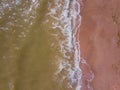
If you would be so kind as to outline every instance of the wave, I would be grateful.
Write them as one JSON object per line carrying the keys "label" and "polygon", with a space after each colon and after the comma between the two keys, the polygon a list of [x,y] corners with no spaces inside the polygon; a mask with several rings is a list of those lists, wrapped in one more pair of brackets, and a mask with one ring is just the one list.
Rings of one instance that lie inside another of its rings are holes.
{"label": "wave", "polygon": [[[58,69],[57,69],[55,74],[58,78],[57,80],[62,83],[66,83],[67,87],[76,90],[81,90],[84,83],[82,79],[84,77],[82,69],[80,67],[80,63],[84,64],[85,68],[89,66],[88,65],[85,60],[80,57],[80,44],[79,35],[80,31],[81,19],[82,19],[80,15],[80,1],[76,0],[55,0],[55,2],[53,6],[50,2],[49,5],[49,13],[46,15],[48,15],[54,19],[56,21],[53,21],[52,26],[52,28],[56,30],[56,29],[62,33],[60,35],[65,38],[63,39],[57,38],[59,39],[58,41],[60,49],[60,54],[61,52],[62,56],[58,57],[57,63]],[[93,79],[94,77],[94,75],[90,69],[89,76],[86,78],[88,83],[87,87],[89,90],[93,90],[92,89],[89,84]],[[59,35],[55,36],[58,37],[58,36]]]}
{"label": "wave", "polygon": [[[66,78],[68,80],[67,84],[68,88],[75,88],[75,90],[80,90],[82,86],[82,79],[81,81],[82,75],[82,71],[79,65],[81,59],[80,54],[80,44],[79,40],[77,40],[79,36],[77,36],[79,32],[79,28],[81,23],[80,8],[80,2],[79,2],[76,0],[66,0],[62,1],[58,0],[55,0],[54,7],[53,6],[49,4],[49,7],[53,7],[49,9],[49,11],[48,15],[49,15],[57,22],[53,22],[52,24],[52,28],[55,29],[59,29],[62,34],[63,37],[65,37],[64,40],[60,40],[59,42],[60,48],[60,52],[62,53],[62,57],[64,58],[60,58],[59,62],[57,62],[58,68],[55,74],[56,75],[61,75],[60,79],[62,83],[65,82]],[[64,72],[66,73],[63,73]]]}
{"label": "wave", "polygon": [[[82,81],[83,73],[82,69],[80,67],[80,63],[87,65],[87,64],[80,56],[80,42],[79,37],[81,21],[80,10],[80,1],[76,0],[54,0],[54,2],[49,2],[47,7],[49,12],[46,15],[51,17],[53,19],[51,25],[52,23],[51,28],[54,30],[58,30],[56,31],[61,33],[59,34],[51,34],[56,38],[58,45],[59,43],[59,51],[60,55],[59,55],[55,58],[56,60],[55,65],[56,63],[57,68],[56,73],[55,71],[56,81],[58,80],[58,83],[63,83],[69,88],[75,90],[81,90],[83,83]],[[0,26],[0,29],[5,31],[12,27],[14,25],[16,25],[19,29],[24,28],[25,31],[20,34],[19,37],[25,37],[26,33],[27,33],[26,28],[29,28],[34,24],[36,16],[36,10],[40,5],[40,1],[38,0],[29,0],[30,4],[29,4],[28,3],[28,0],[27,0],[23,2],[20,0],[13,0],[13,2],[7,2],[4,0],[2,0],[2,2],[0,5],[0,18],[1,18],[5,17],[5,15],[7,16],[8,12],[11,12],[12,9],[15,9],[16,12],[12,12],[11,15],[8,16],[10,17],[6,17],[9,20],[9,21],[3,25],[5,26]],[[14,86],[14,81],[11,80],[9,86],[11,89],[9,90],[13,90]],[[92,76],[91,79],[87,79],[89,83],[93,78],[95,76]],[[24,22],[23,24],[19,24],[19,21],[20,23],[22,19]],[[16,15],[17,16],[21,18],[17,18],[17,22],[15,19]],[[22,5],[21,8],[15,8],[20,5]],[[6,12],[6,10],[8,10],[7,13]],[[48,20],[44,21],[47,22]],[[26,6],[27,4],[29,6]],[[89,84],[88,87],[90,87]]]}

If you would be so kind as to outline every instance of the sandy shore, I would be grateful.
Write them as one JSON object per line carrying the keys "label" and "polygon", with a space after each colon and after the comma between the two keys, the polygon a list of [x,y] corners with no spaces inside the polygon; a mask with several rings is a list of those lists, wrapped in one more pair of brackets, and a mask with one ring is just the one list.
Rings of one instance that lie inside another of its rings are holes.
{"label": "sandy shore", "polygon": [[[92,0],[92,3],[91,0],[83,0],[83,4],[81,13],[82,17],[82,21],[80,31],[80,35],[81,55],[83,58],[87,60],[87,62],[90,66],[95,75],[94,80],[90,83],[94,90],[120,90],[120,33],[120,0]],[[85,90],[89,90],[87,89],[82,89]]]}

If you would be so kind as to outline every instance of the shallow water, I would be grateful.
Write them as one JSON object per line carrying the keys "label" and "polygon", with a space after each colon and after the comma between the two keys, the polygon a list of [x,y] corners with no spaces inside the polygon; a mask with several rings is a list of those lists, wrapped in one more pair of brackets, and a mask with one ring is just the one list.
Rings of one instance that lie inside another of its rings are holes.
{"label": "shallow water", "polygon": [[24,0],[2,0],[0,3],[0,59],[0,90],[80,90],[81,86],[81,78],[82,72],[79,66],[80,59],[79,40],[76,40],[75,36],[80,25],[81,19],[80,15],[79,17],[80,11],[80,5],[78,1],[76,0],[68,1],[70,0]]}
{"label": "shallow water", "polygon": [[[56,85],[56,84],[52,79],[53,74],[52,57],[54,55],[52,51],[50,46],[52,38],[49,37],[51,36],[47,34],[46,29],[48,29],[48,26],[42,24],[47,8],[45,8],[47,3],[44,1],[39,2],[36,0],[34,4],[34,2],[29,0],[25,1],[19,1],[16,5],[17,1],[12,2],[4,1],[6,0],[2,1],[1,6],[3,6],[1,10],[0,30],[0,44],[1,42],[0,53],[0,90],[48,90],[59,89]],[[44,8],[44,12],[43,10],[41,15],[40,16],[42,8]],[[39,6],[41,2],[44,6]],[[32,9],[34,10],[30,10],[30,6]],[[5,4],[6,6],[2,5]]]}

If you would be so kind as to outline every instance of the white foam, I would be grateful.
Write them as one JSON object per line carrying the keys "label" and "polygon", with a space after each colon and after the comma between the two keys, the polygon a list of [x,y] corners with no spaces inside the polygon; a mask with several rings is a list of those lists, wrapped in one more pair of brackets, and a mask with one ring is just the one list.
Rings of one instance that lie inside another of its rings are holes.
{"label": "white foam", "polygon": [[[37,14],[36,10],[40,5],[40,0],[28,0],[24,1],[24,2],[23,4],[21,0],[14,0],[10,1],[2,0],[0,4],[0,17],[1,19],[6,16],[6,14],[9,14],[9,16],[7,15],[8,17],[6,17],[6,21],[7,20],[9,21],[1,27],[0,28],[1,30],[5,31],[10,30],[5,27],[11,28],[10,27],[14,25],[15,25],[19,28],[23,28],[22,29],[24,28],[26,31],[26,28],[31,27],[35,21],[36,15],[37,15],[36,12]],[[24,22],[26,23],[21,23],[21,24],[18,22]],[[20,8],[17,7],[20,5]],[[16,20],[16,16],[18,17]],[[24,25],[28,25],[27,27]],[[10,11],[13,10],[12,12]],[[7,10],[7,13],[6,12]]]}
{"label": "white foam", "polygon": [[[82,72],[79,66],[80,60],[81,60],[80,57],[80,45],[79,41],[76,40],[76,35],[78,31],[78,29],[80,26],[81,22],[80,9],[80,5],[78,1],[76,0],[64,0],[61,4],[60,0],[56,0],[55,5],[53,8],[50,8],[49,13],[46,15],[49,15],[57,22],[53,22],[52,24],[52,28],[55,29],[59,29],[65,38],[65,40],[59,40],[60,50],[60,51],[63,55],[63,57],[65,57],[60,60],[59,61],[57,65],[58,65],[58,69],[56,73],[55,74],[59,75],[63,70],[68,73],[62,76],[63,77],[65,77],[62,79],[68,79],[71,81],[67,83],[67,84],[69,88],[73,88],[73,85],[76,84],[75,90],[79,90],[81,89],[82,81],[81,83]],[[73,58],[69,55],[66,55],[66,53],[72,53],[74,57]],[[50,2],[49,5],[51,5]],[[72,59],[72,64],[71,62]]]}

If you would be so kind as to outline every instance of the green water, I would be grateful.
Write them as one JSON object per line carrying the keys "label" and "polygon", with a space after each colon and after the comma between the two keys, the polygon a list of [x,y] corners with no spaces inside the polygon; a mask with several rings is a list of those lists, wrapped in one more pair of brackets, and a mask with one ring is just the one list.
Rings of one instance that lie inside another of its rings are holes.
{"label": "green water", "polygon": [[[11,8],[11,10],[7,9],[10,7],[3,8],[4,10],[3,14],[0,15],[1,16],[0,21],[0,90],[64,90],[64,87],[57,84],[54,80],[54,73],[55,67],[52,63],[54,62],[54,58],[56,49],[55,47],[51,47],[51,45],[54,40],[49,33],[51,29],[49,28],[50,24],[46,24],[42,23],[47,19],[51,20],[45,14],[48,12],[46,6],[47,8],[48,3],[47,2],[51,0],[43,0],[39,1],[40,5],[37,9],[33,10],[30,14],[21,16],[23,15],[21,13],[26,9],[31,5],[31,1],[29,0],[21,0],[22,3]],[[2,0],[0,4],[5,2],[9,4],[11,2],[7,2],[10,0]],[[30,20],[29,22],[25,22],[24,19]],[[34,16],[34,18],[30,18],[30,16]],[[20,8],[24,10],[19,11]],[[30,23],[31,22],[34,24],[30,25]],[[13,18],[9,18],[10,15]],[[12,21],[12,24],[8,23]]]}

